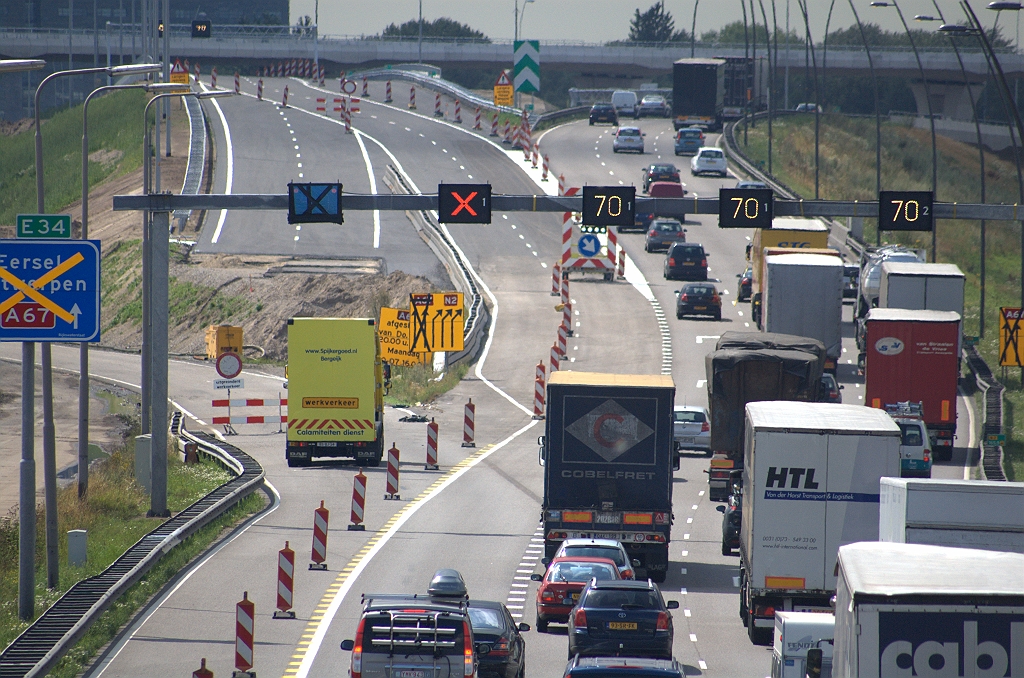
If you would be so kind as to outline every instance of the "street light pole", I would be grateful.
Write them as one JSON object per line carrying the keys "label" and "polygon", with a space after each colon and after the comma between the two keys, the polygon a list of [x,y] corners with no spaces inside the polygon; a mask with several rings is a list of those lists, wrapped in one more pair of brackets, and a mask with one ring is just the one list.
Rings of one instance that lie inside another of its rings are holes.
{"label": "street light pole", "polygon": [[798,0],[798,4],[804,19],[807,43],[813,68],[815,107],[815,155],[814,159],[815,173],[815,200],[819,199],[819,139],[820,117],[820,97],[818,72],[814,47],[812,37],[810,32],[807,5],[807,0]]}
{"label": "street light pole", "polygon": [[422,47],[423,27],[423,23],[422,0],[419,0],[419,8],[418,31],[418,63],[422,63]]}
{"label": "street light pole", "polygon": [[691,58],[694,58],[695,54],[695,30],[697,10],[699,5],[699,0],[695,0],[692,18],[691,31]]}
{"label": "street light pole", "polygon": [[[881,165],[880,138],[881,134],[879,97],[877,76],[873,64],[873,59],[868,41],[853,0],[847,0],[852,11],[859,29],[868,59],[869,68],[873,84],[874,96],[874,106],[876,129],[876,196],[881,192]],[[881,229],[876,227],[876,246],[881,246]]]}

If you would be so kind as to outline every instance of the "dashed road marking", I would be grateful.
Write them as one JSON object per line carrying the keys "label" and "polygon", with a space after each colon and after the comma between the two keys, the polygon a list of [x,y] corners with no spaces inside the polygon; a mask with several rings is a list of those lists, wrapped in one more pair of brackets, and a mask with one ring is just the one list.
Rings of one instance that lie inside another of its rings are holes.
{"label": "dashed road marking", "polygon": [[684,616],[687,617],[691,617],[691,611],[688,609],[684,609],[683,612]]}

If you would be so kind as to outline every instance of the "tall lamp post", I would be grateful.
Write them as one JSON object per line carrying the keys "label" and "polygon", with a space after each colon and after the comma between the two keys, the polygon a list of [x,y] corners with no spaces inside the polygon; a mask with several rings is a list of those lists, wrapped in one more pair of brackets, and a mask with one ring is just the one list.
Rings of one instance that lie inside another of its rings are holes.
{"label": "tall lamp post", "polygon": [[[877,76],[873,64],[873,59],[865,31],[853,0],[847,0],[855,18],[866,52],[873,85],[874,99],[874,107],[876,127],[876,196],[881,192],[881,165],[880,138],[881,134],[879,97]],[[876,246],[881,244],[880,228],[876,228]]]}
{"label": "tall lamp post", "polygon": [[[34,342],[24,342],[23,347],[23,420],[22,443],[23,451],[21,485],[22,499],[20,511],[22,539],[31,538],[31,551],[21,553],[19,585],[19,617],[30,620],[34,613],[35,481],[34,470],[34,419],[32,408],[34,393]],[[56,468],[52,389],[52,358],[50,342],[42,342],[41,350],[42,376],[44,473],[46,518],[48,587],[54,588],[57,584]],[[40,106],[40,96],[45,84],[56,78],[76,75],[106,73],[110,75],[147,74],[160,70],[159,64],[135,64],[108,68],[104,67],[59,71],[47,75],[37,86],[34,97],[35,153],[35,166],[38,213],[45,213],[45,204]],[[78,465],[80,498],[84,496],[83,477],[88,478],[88,343],[80,344],[80,367]],[[31,477],[27,477],[24,466],[27,458],[32,464]],[[26,528],[26,522],[31,517],[31,527]],[[27,505],[24,500],[29,491]]]}
{"label": "tall lamp post", "polygon": [[[871,7],[894,7],[904,28],[917,62],[924,89],[926,104],[930,125],[932,148],[932,194],[937,195],[937,149],[934,116],[932,110],[929,84],[920,56],[908,25],[896,0],[885,1],[877,0],[870,3]],[[932,232],[931,255],[931,261],[936,262],[937,230],[933,227]]]}
{"label": "tall lamp post", "polygon": [[691,33],[691,58],[694,58],[695,54],[695,30],[697,10],[699,5],[699,0],[695,0],[693,12],[692,16]]}
{"label": "tall lamp post", "polygon": [[819,199],[819,139],[820,117],[820,96],[818,72],[815,51],[810,31],[807,3],[807,0],[798,0],[798,6],[803,16],[805,25],[806,37],[806,42],[808,46],[811,61],[813,66],[815,109],[815,156],[814,160],[815,170],[815,200]]}

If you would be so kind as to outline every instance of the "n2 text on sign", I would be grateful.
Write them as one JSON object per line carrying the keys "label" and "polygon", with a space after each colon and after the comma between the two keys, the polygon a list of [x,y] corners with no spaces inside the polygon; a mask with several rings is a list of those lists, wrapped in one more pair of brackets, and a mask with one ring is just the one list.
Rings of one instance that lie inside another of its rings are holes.
{"label": "n2 text on sign", "polygon": [[62,241],[0,240],[0,341],[57,341],[98,342],[100,338],[100,241]]}

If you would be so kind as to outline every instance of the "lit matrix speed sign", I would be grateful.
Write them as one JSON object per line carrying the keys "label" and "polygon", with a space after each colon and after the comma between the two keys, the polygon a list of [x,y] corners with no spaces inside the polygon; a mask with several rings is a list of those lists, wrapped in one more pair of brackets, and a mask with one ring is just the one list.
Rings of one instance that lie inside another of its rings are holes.
{"label": "lit matrix speed sign", "polygon": [[411,328],[411,353],[423,353],[435,351],[460,351],[464,349],[463,335],[465,322],[464,299],[462,293],[449,292],[445,293],[419,294],[410,294]]}
{"label": "lit matrix speed sign", "polygon": [[0,240],[0,341],[56,341],[99,342],[100,336],[100,241],[66,241]]}
{"label": "lit matrix speed sign", "polygon": [[879,219],[878,226],[880,230],[899,231],[924,231],[929,232],[933,230],[933,193],[929,191],[881,191],[879,195]]}
{"label": "lit matrix speed sign", "polygon": [[431,353],[411,353],[411,335],[410,326],[411,313],[409,309],[402,309],[382,307],[380,311],[380,319],[378,332],[380,340],[382,358],[393,365],[410,366],[429,364],[431,360]]}
{"label": "lit matrix speed sign", "polygon": [[289,212],[288,217],[288,224],[303,223],[344,223],[342,211],[342,183],[288,183]]}
{"label": "lit matrix speed sign", "polygon": [[719,228],[771,228],[773,217],[773,191],[769,189],[732,189],[722,188],[719,192]]}
{"label": "lit matrix speed sign", "polygon": [[443,223],[466,223],[487,224],[491,223],[491,186],[487,184],[438,184],[438,222]]}
{"label": "lit matrix speed sign", "polygon": [[616,186],[612,187],[586,186],[583,189],[583,201],[582,224],[589,226],[633,226],[635,219],[635,186]]}

